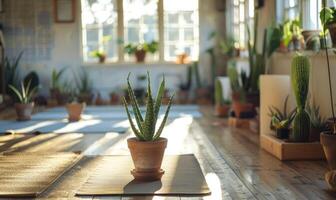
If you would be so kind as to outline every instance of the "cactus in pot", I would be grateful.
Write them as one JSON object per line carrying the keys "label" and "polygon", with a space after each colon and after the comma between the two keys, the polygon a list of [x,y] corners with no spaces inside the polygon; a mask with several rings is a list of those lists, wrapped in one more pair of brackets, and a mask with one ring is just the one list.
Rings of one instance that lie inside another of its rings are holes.
{"label": "cactus in pot", "polygon": [[219,117],[224,117],[228,116],[229,111],[230,107],[231,101],[227,100],[224,99],[223,94],[222,84],[220,80],[216,79],[215,84],[215,115]]}
{"label": "cactus in pot", "polygon": [[127,79],[128,91],[129,97],[132,107],[135,120],[136,123],[134,123],[125,98],[123,100],[128,119],[132,130],[136,137],[130,138],[127,141],[135,168],[131,172],[135,179],[142,181],[147,181],[160,180],[165,171],[161,169],[161,165],[164,153],[167,143],[167,138],[160,137],[166,123],[171,105],[173,96],[170,99],[161,123],[158,128],[156,126],[159,116],[160,108],[165,89],[165,79],[161,82],[156,99],[153,98],[150,83],[149,73],[147,73],[148,84],[147,89],[147,99],[146,112],[145,116],[142,116],[140,109],[129,80],[129,75]]}
{"label": "cactus in pot", "polygon": [[310,62],[307,56],[300,54],[296,54],[292,61],[291,72],[291,82],[295,97],[297,106],[297,112],[293,121],[293,133],[292,137],[293,141],[298,142],[309,142],[310,126],[310,117],[305,108],[306,103],[308,94],[309,79],[310,71]]}

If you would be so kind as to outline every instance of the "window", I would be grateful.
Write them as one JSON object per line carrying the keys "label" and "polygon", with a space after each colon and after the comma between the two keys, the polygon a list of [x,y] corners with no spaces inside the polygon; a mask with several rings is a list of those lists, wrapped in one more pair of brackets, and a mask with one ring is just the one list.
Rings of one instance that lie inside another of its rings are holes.
{"label": "window", "polygon": [[[277,22],[280,23],[281,23],[286,20],[290,20],[299,19],[300,9],[300,7],[299,0],[278,0],[276,1],[277,13]],[[315,1],[317,0],[312,0]]]}
{"label": "window", "polygon": [[230,19],[230,23],[227,23],[232,27],[228,27],[234,39],[239,43],[239,47],[241,48],[245,48],[246,47],[248,38],[247,37],[247,33],[246,26],[248,26],[250,30],[251,36],[253,38],[254,29],[253,31],[254,20],[254,0],[232,0],[231,5],[233,13],[228,13],[231,17],[232,18],[228,17]]}
{"label": "window", "polygon": [[165,0],[164,3],[164,33],[165,37],[164,46],[165,56],[165,60],[174,60],[178,54],[185,53],[189,55],[192,59],[196,60],[198,56],[199,48],[198,42],[199,38],[198,23],[198,1],[190,0]]}
{"label": "window", "polygon": [[94,62],[97,60],[93,56],[93,51],[100,51],[106,53],[107,60],[111,62],[128,61],[134,59],[123,52],[123,46],[129,43],[140,43],[158,41],[160,50],[153,56],[147,55],[147,61],[172,61],[176,59],[176,54],[185,53],[189,55],[191,59],[197,60],[199,52],[199,37],[198,0],[97,0],[82,0],[82,36],[83,58],[85,62]]}
{"label": "window", "polygon": [[302,8],[303,12],[302,23],[304,31],[305,30],[317,30],[321,29],[321,24],[319,16],[319,13],[322,8],[322,0],[303,0],[302,3]]}

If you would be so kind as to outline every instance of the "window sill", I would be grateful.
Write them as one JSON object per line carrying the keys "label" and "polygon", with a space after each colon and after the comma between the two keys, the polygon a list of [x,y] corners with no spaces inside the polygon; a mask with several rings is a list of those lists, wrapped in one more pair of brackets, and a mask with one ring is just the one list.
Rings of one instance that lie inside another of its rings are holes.
{"label": "window sill", "polygon": [[147,67],[151,68],[162,67],[185,67],[189,65],[190,64],[178,64],[174,62],[146,62],[142,63],[128,62],[108,62],[104,63],[90,62],[86,62],[81,65],[84,67],[116,67],[114,68],[123,67]]}

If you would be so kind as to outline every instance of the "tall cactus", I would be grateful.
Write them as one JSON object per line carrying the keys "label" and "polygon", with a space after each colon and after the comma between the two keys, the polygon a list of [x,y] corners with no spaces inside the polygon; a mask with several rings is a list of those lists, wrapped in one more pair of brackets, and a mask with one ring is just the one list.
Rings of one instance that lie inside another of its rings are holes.
{"label": "tall cactus", "polygon": [[222,88],[222,84],[220,80],[216,79],[215,84],[215,101],[216,105],[223,105],[224,103],[223,92]]}
{"label": "tall cactus", "polygon": [[310,62],[307,56],[301,54],[297,54],[292,60],[291,73],[291,78],[292,88],[294,92],[297,106],[297,113],[294,119],[293,130],[293,140],[297,142],[306,142],[309,140],[310,126],[310,118],[308,113],[306,112],[305,107],[308,94],[309,79],[310,71]]}

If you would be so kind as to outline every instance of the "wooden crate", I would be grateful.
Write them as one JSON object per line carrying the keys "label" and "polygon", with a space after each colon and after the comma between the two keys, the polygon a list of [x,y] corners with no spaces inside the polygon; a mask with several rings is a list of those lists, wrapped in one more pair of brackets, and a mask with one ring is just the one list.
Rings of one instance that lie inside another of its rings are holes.
{"label": "wooden crate", "polygon": [[252,119],[242,119],[233,117],[229,117],[228,121],[228,125],[234,127],[241,128],[245,128],[249,129],[250,125],[250,120]]}
{"label": "wooden crate", "polygon": [[325,157],[322,146],[319,142],[303,143],[296,143],[286,142],[275,137],[276,136],[268,135],[261,135],[260,140],[260,144],[262,148],[276,157],[280,160],[316,160],[325,159]]}

